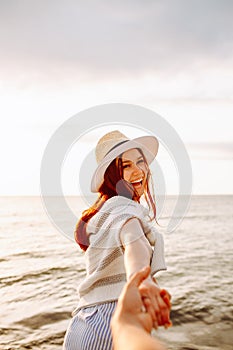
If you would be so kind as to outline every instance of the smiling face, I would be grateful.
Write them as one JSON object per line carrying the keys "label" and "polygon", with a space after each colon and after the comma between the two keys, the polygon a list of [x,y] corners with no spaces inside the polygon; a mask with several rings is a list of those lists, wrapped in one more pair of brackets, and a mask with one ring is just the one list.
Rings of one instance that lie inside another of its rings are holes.
{"label": "smiling face", "polygon": [[147,180],[148,168],[146,163],[142,155],[139,151],[139,150],[135,148],[136,149],[131,149],[127,151],[122,154],[123,179],[130,183],[134,188],[140,197],[144,192],[144,190],[146,186]]}

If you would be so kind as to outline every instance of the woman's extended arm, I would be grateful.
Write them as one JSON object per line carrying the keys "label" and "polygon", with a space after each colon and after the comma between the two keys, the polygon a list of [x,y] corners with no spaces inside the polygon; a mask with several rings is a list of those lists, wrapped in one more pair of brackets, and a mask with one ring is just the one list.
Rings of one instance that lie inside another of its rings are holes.
{"label": "woman's extended arm", "polygon": [[[123,227],[121,233],[121,239],[123,243],[125,250],[124,258],[127,277],[127,280],[129,280],[130,276],[144,267],[150,265],[152,250],[148,241],[145,236],[140,223],[137,218],[131,218]],[[170,308],[163,299],[160,294],[160,289],[158,285],[156,285],[150,274],[143,282],[140,287],[142,293],[144,305],[151,316],[153,320],[155,329],[156,328],[161,325],[168,326],[171,324],[170,319]]]}
{"label": "woman's extended arm", "polygon": [[121,240],[123,243],[125,250],[124,258],[127,277],[127,280],[129,280],[130,276],[145,266],[149,266],[152,252],[150,245],[144,234],[141,224],[137,218],[133,218],[126,222],[121,231]]}

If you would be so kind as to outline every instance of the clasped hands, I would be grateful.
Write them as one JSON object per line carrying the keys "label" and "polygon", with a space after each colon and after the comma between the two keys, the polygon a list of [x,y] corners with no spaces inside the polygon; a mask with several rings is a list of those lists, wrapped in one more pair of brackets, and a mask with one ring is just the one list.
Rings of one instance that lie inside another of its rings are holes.
{"label": "clasped hands", "polygon": [[135,327],[144,329],[148,333],[152,332],[152,328],[157,329],[158,326],[163,326],[166,328],[172,325],[170,318],[171,303],[170,302],[171,296],[167,291],[158,287],[155,282],[150,276],[150,267],[148,266],[134,274],[126,284],[120,296],[116,310],[114,315],[112,324],[115,325],[131,325]]}
{"label": "clasped hands", "polygon": [[[144,279],[141,283],[138,288],[143,303],[142,307],[142,311],[147,312],[150,316],[152,320],[153,324],[153,328],[157,329],[159,325],[160,326],[164,326],[166,329],[172,325],[170,318],[171,302],[170,303],[171,295],[164,289],[160,289],[156,282],[156,280],[150,276],[148,272],[148,277]],[[147,268],[149,271],[150,273],[150,268]]]}

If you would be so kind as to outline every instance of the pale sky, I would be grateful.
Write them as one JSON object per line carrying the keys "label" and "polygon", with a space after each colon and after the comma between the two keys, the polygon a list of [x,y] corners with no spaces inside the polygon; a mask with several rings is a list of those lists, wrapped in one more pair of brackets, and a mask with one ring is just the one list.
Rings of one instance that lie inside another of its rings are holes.
{"label": "pale sky", "polygon": [[[0,195],[40,195],[40,165],[44,150],[51,136],[62,123],[80,111],[94,106],[113,102],[137,104],[153,110],[167,120],[180,136],[187,148],[191,159],[193,171],[193,194],[233,194],[233,142],[232,133],[233,119],[233,2],[225,0],[178,0],[157,1],[133,0],[116,1],[106,0],[102,1],[20,0],[2,0],[0,4],[0,118],[1,172]],[[78,171],[78,161],[74,168],[75,147],[72,148],[64,163],[63,174],[63,193],[77,195],[77,186],[73,174]],[[174,168],[167,156],[161,151],[161,163],[167,176],[167,193],[174,194],[177,190]],[[90,148],[94,147],[96,140],[90,137],[88,141],[83,142],[83,155]]]}

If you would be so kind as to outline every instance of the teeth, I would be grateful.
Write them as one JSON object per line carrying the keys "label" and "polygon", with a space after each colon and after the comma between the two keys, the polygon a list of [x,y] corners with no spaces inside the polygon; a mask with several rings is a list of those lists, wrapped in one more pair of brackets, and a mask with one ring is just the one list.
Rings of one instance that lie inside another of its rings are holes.
{"label": "teeth", "polygon": [[143,179],[142,178],[135,181],[131,182],[132,184],[135,183],[141,182]]}

